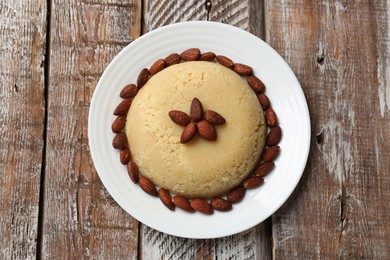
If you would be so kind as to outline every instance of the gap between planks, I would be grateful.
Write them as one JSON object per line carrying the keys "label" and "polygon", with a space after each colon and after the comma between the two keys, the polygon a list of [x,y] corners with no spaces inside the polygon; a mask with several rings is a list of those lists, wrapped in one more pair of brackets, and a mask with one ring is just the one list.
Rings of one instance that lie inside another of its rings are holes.
{"label": "gap between planks", "polygon": [[46,40],[45,49],[44,72],[44,118],[43,141],[41,171],[39,198],[38,221],[37,231],[36,250],[36,259],[41,259],[42,252],[43,232],[44,213],[44,209],[45,185],[46,157],[47,138],[48,116],[48,97],[50,81],[49,82],[50,66],[50,50],[51,28],[51,21],[52,7],[51,0],[47,0],[46,11]]}

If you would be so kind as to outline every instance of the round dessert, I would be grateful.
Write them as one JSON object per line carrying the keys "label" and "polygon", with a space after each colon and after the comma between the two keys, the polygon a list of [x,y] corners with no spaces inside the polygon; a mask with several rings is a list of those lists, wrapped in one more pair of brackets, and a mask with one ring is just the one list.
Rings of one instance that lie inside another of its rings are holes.
{"label": "round dessert", "polygon": [[[217,63],[196,61],[177,64],[166,68],[155,75],[142,87],[133,101],[127,116],[126,132],[132,155],[132,160],[138,165],[140,173],[151,180],[154,184],[167,189],[176,194],[191,198],[197,197],[209,198],[225,194],[231,189],[239,184],[252,172],[258,161],[265,144],[266,132],[266,125],[262,108],[255,94],[245,81],[237,73]],[[179,141],[185,127],[174,123],[168,115],[171,110],[178,110],[190,115],[191,100],[198,98],[202,103],[204,110],[214,110],[225,118],[226,124],[214,126],[218,137],[215,141],[210,141],[203,138],[197,133],[192,140],[184,144]]]}

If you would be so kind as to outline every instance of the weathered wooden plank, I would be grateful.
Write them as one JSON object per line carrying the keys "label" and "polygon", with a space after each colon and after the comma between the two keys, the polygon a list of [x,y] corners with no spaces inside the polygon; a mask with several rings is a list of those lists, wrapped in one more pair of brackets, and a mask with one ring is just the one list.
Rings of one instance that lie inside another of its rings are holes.
{"label": "weathered wooden plank", "polygon": [[50,80],[48,92],[48,118],[44,216],[41,257],[49,259],[63,259],[87,257],[105,259],[135,259],[137,255],[138,222],[122,210],[107,193],[96,174],[88,149],[87,128],[87,120],[90,100],[98,80],[106,66],[118,52],[140,33],[140,24],[141,4],[139,0],[126,1],[105,0],[107,1],[52,1],[51,15],[50,68],[49,72]]}
{"label": "weathered wooden plank", "polygon": [[313,135],[310,158],[303,177],[296,191],[286,204],[273,217],[274,258],[322,259],[388,259],[390,255],[390,224],[386,220],[390,213],[390,180],[387,176],[390,168],[390,149],[389,98],[390,88],[389,73],[390,69],[389,54],[389,10],[388,1],[295,1],[266,1],[266,33],[268,42],[287,60],[300,81],[307,97],[311,115]]}
{"label": "weathered wooden plank", "polygon": [[[251,258],[260,259],[271,259],[271,234],[270,219],[261,224],[257,227],[233,236],[217,239],[200,240],[179,238],[156,231],[146,226],[141,225],[140,236],[140,255],[142,259],[247,259]],[[143,32],[145,33],[161,26],[177,22],[191,20],[209,20],[227,23],[249,31],[259,36],[263,36],[262,2],[250,0],[244,1],[220,1],[145,1],[145,5],[143,14],[144,20]]]}
{"label": "weathered wooden plank", "polygon": [[1,246],[0,253],[0,259],[35,259],[37,249],[36,242],[38,234],[38,220],[40,185],[42,160],[44,123],[44,99],[45,77],[44,73],[46,32],[46,1],[38,0],[33,2],[5,0],[0,2],[0,137],[0,229],[1,233],[0,242]]}

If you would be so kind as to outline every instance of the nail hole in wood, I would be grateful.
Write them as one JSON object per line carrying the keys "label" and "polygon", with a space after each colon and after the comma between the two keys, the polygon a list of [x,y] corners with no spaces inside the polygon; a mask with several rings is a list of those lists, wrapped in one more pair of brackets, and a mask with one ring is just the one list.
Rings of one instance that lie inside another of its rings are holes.
{"label": "nail hole in wood", "polygon": [[14,90],[17,94],[18,92],[18,88],[17,84],[14,84]]}
{"label": "nail hole in wood", "polygon": [[321,53],[317,56],[316,60],[318,64],[323,65],[325,60],[325,53],[323,52]]}
{"label": "nail hole in wood", "polygon": [[323,131],[320,132],[320,133],[316,135],[316,140],[317,144],[321,145],[323,142]]}

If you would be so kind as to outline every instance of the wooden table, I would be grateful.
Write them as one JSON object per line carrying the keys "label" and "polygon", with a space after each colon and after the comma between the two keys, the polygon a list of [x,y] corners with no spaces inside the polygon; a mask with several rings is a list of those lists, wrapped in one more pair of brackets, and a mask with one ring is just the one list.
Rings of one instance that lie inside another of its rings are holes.
{"label": "wooden table", "polygon": [[[319,1],[297,0],[181,0],[177,1],[137,0],[46,0],[24,1],[2,0],[0,4],[0,227],[0,259],[30,259],[36,257],[46,259],[92,258],[107,259],[294,259],[390,259],[390,107],[390,0],[329,0]],[[94,168],[88,147],[87,120],[91,96],[104,69],[119,51],[142,34],[166,24],[188,20],[211,20],[230,24],[245,29],[263,39],[285,59],[298,77],[308,102],[312,125],[311,151],[303,177],[291,197],[272,217],[255,227],[239,234],[219,239],[197,240],[178,238],[158,232],[138,222],[118,206],[103,187]]]}

